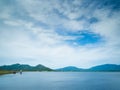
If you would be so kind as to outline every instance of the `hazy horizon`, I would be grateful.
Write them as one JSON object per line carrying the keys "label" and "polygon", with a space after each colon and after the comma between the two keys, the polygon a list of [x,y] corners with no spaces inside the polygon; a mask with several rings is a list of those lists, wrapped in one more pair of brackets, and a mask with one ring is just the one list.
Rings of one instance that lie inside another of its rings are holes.
{"label": "hazy horizon", "polygon": [[104,64],[120,64],[120,38],[119,40],[120,34],[120,0],[0,0],[0,65],[17,63],[34,65],[41,64],[51,68],[58,68],[66,66],[74,66],[82,68],[90,68],[88,67]]}

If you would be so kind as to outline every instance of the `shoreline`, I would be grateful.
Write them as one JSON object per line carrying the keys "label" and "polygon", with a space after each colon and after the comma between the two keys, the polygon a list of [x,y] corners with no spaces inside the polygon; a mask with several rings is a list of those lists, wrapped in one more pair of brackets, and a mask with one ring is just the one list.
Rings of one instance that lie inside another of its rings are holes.
{"label": "shoreline", "polygon": [[0,70],[0,75],[8,74],[12,74],[13,72],[14,71],[10,71],[2,70],[1,72]]}
{"label": "shoreline", "polygon": [[[23,71],[23,72],[66,72],[67,73],[67,72],[113,72],[114,73],[114,72],[120,72],[120,71]],[[5,74],[15,74],[19,72],[17,71],[16,72],[15,71],[0,71],[0,75],[5,75]],[[15,73],[14,72],[15,72]]]}

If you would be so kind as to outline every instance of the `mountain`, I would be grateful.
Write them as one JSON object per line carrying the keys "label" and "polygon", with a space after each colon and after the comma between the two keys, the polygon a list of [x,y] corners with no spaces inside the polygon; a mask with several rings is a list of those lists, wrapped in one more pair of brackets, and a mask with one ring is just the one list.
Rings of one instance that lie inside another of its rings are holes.
{"label": "mountain", "polygon": [[13,65],[8,65],[0,66],[0,70],[4,70],[17,71],[21,70],[26,71],[51,71],[53,70],[49,68],[40,64],[36,66],[32,66],[25,64],[11,64]]}
{"label": "mountain", "polygon": [[57,71],[80,71],[84,70],[73,66],[69,66],[67,67],[61,68],[54,70]]}
{"label": "mountain", "polygon": [[36,65],[38,66],[33,67],[34,70],[45,71],[51,71],[53,70],[49,68],[40,64]]}
{"label": "mountain", "polygon": [[120,65],[112,64],[105,64],[96,66],[86,69],[85,69],[72,66],[65,67],[63,68],[55,69],[55,71],[76,71],[89,72],[102,71],[120,71]]}
{"label": "mountain", "polygon": [[87,70],[91,71],[120,71],[120,65],[112,64],[102,64],[104,65],[100,65],[92,67]]}
{"label": "mountain", "polygon": [[120,73],[120,65],[112,64],[107,64],[99,65],[86,69],[79,68],[74,66],[68,66],[63,68],[55,69],[54,70],[47,67],[43,65],[39,64],[35,66],[31,66],[26,64],[11,64],[13,65],[8,65],[0,66],[0,71],[4,70],[11,71],[17,71],[21,70],[26,71],[61,71],[65,72],[69,71],[67,72],[72,71],[87,72],[103,71],[119,71]]}

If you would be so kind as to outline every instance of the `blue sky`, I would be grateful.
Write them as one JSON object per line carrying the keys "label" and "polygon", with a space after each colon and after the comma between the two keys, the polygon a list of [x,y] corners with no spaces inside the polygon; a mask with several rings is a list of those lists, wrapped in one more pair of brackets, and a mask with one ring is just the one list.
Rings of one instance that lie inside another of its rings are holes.
{"label": "blue sky", "polygon": [[24,63],[32,65],[41,64],[45,65],[52,68],[55,68],[67,66],[72,66],[85,67],[85,68],[96,65],[101,64],[109,63],[116,64],[120,64],[120,41],[119,37],[120,33],[120,0],[63,0],[0,0],[0,52],[0,65],[18,63]]}

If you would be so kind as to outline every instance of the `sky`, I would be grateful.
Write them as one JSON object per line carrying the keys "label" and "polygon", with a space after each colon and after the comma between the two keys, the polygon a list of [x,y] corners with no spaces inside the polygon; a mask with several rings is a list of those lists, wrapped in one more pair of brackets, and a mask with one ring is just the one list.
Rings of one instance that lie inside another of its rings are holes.
{"label": "sky", "polygon": [[120,64],[120,0],[0,0],[0,65],[18,63],[34,65],[41,64],[51,68],[56,68],[68,66],[75,66],[83,68],[86,68],[97,65],[109,63],[110,64]]}

